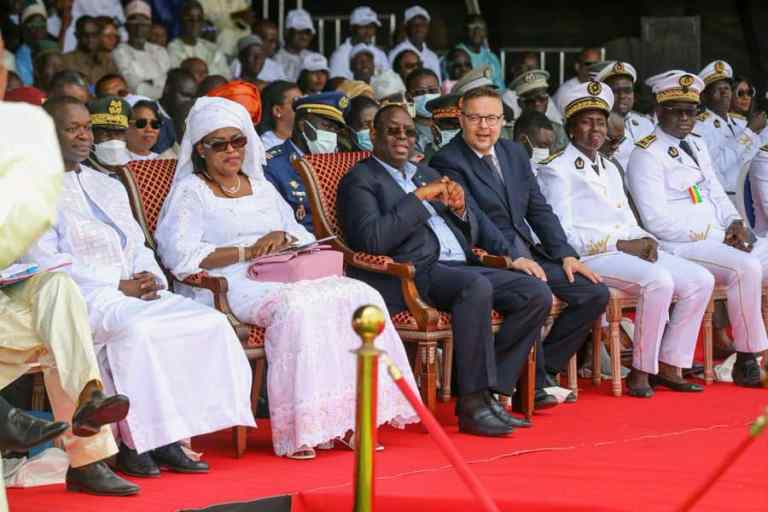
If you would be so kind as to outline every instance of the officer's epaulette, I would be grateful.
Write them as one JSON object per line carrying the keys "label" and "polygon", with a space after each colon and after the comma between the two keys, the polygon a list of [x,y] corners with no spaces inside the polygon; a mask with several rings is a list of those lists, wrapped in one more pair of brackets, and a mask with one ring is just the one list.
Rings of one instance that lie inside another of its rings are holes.
{"label": "officer's epaulette", "polygon": [[563,149],[551,155],[545,159],[544,159],[537,163],[546,165],[550,163],[558,157],[562,155],[564,153],[564,149]]}
{"label": "officer's epaulette", "polygon": [[695,137],[699,138],[703,137],[699,134],[694,132],[692,132],[689,134]]}
{"label": "officer's epaulette", "polygon": [[657,138],[657,136],[652,134],[641,139],[635,143],[635,145],[643,149],[647,149]]}
{"label": "officer's epaulette", "polygon": [[741,120],[745,120],[748,118],[742,114],[735,112],[730,112],[729,115],[730,117]]}
{"label": "officer's epaulette", "polygon": [[710,112],[706,111],[704,111],[697,115],[697,120],[700,121],[704,121],[710,117]]}
{"label": "officer's epaulette", "polygon": [[761,145],[760,150],[764,152],[768,152],[768,144],[766,144],[762,146]]}
{"label": "officer's epaulette", "polygon": [[269,160],[275,157],[280,155],[283,151],[283,149],[281,145],[273,147],[266,152],[266,159]]}

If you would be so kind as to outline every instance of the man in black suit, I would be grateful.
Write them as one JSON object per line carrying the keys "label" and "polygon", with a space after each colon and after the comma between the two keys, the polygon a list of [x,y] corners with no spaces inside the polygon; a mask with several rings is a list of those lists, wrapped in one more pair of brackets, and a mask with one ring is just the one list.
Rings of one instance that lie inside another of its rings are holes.
{"label": "man in black suit", "polygon": [[[468,204],[477,206],[502,232],[512,250],[511,256],[518,265],[547,284],[554,295],[569,305],[560,315],[543,343],[543,350],[537,353],[537,397],[546,396],[540,389],[554,384],[552,376],[563,369],[572,355],[580,349],[594,320],[605,310],[610,293],[599,276],[579,261],[577,253],[569,244],[558,219],[542,195],[531,167],[528,155],[522,145],[499,138],[503,120],[502,99],[494,89],[482,87],[468,91],[462,98],[460,120],[462,133],[436,153],[429,164],[462,187],[468,193]],[[537,234],[540,244],[534,241],[530,228]]]}
{"label": "man in black suit", "polygon": [[[529,426],[528,422],[510,416],[492,396],[492,392],[512,393],[530,349],[538,337],[551,305],[551,294],[544,283],[524,273],[493,269],[481,266],[471,250],[474,244],[491,252],[505,254],[510,250],[500,232],[482,213],[465,206],[463,189],[427,166],[418,167],[407,160],[415,145],[416,132],[414,122],[403,107],[391,104],[377,113],[371,133],[374,146],[373,156],[358,163],[341,181],[338,192],[338,211],[345,239],[353,249],[373,254],[390,256],[397,261],[412,263],[416,269],[415,281],[421,296],[438,308],[451,312],[459,399],[457,409],[460,431],[481,435],[504,435],[517,426]],[[365,281],[379,290],[393,315],[406,309],[398,278],[350,269],[349,275]],[[504,323],[494,339],[490,322],[492,307],[505,315]]]}

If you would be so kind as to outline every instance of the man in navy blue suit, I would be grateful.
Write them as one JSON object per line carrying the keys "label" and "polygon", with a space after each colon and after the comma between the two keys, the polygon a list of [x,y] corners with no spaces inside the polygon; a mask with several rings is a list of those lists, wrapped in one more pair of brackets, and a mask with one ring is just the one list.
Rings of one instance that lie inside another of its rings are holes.
{"label": "man in navy blue suit", "polygon": [[[414,121],[401,105],[390,105],[377,112],[371,134],[374,146],[373,156],[360,162],[344,176],[338,190],[338,212],[345,239],[352,249],[373,254],[390,256],[397,261],[412,263],[416,269],[415,280],[421,296],[439,309],[451,312],[458,393],[457,413],[461,432],[490,436],[505,435],[517,426],[529,426],[528,422],[509,415],[492,396],[493,392],[512,394],[528,353],[538,337],[551,305],[552,294],[544,283],[524,273],[482,267],[471,251],[474,245],[495,253],[506,254],[509,250],[502,234],[482,213],[465,205],[462,188],[433,169],[408,162],[417,141]],[[399,279],[388,275],[350,270],[349,275],[367,282],[379,290],[392,314],[406,310]],[[502,312],[505,319],[495,338],[491,328],[491,309]]]}
{"label": "man in navy blue suit", "polygon": [[[546,395],[541,388],[554,384],[552,376],[563,369],[572,355],[580,349],[594,320],[603,313],[610,294],[599,276],[579,261],[577,253],[569,244],[559,221],[541,193],[525,150],[520,144],[500,138],[503,116],[502,99],[494,89],[483,87],[468,91],[462,98],[460,120],[462,132],[433,156],[430,165],[463,187],[467,194],[469,203],[478,207],[501,231],[509,244],[516,267],[540,279],[548,285],[554,295],[569,305],[556,320],[537,355],[537,400],[542,401]],[[540,241],[534,239],[531,227]]]}

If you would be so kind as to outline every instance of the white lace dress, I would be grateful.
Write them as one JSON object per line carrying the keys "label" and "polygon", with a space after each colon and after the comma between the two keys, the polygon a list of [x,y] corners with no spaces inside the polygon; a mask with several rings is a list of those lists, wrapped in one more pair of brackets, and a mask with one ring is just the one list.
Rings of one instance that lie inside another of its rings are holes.
{"label": "white lace dress", "polygon": [[[303,446],[315,446],[343,435],[355,426],[356,359],[350,351],[360,346],[360,341],[351,327],[352,314],[360,305],[373,304],[386,311],[384,301],[378,292],[362,282],[344,277],[334,277],[288,284],[251,281],[246,275],[247,262],[207,271],[212,275],[225,276],[229,283],[228,299],[234,313],[241,321],[266,327],[266,351],[268,362],[268,389],[274,449],[278,455],[290,454]],[[218,247],[251,245],[270,231],[283,230],[305,242],[313,240],[313,236],[295,221],[292,210],[270,183],[263,179],[250,178],[253,195],[235,199],[216,197],[201,179],[192,174],[177,183],[165,207],[167,213],[158,226],[156,237],[163,262],[177,277],[182,278],[200,271],[200,262]],[[400,426],[417,421],[416,414],[395,387],[382,365],[379,370],[378,423]],[[388,316],[385,330],[377,339],[376,346],[385,351],[403,371],[406,379],[415,390],[415,384],[402,343]],[[212,299],[205,291],[187,288],[182,292],[210,305]]]}

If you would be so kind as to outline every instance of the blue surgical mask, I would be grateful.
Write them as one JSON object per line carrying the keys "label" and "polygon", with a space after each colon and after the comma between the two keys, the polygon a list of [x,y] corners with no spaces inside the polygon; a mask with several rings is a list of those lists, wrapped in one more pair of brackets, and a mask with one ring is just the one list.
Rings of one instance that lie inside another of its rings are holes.
{"label": "blue surgical mask", "polygon": [[437,93],[431,93],[414,97],[415,110],[418,117],[431,118],[432,116],[431,112],[427,110],[426,105],[428,102],[441,96]]}
{"label": "blue surgical mask", "polygon": [[363,129],[355,132],[356,141],[360,149],[368,151],[372,151],[373,147],[371,138],[370,133],[370,129]]}
{"label": "blue surgical mask", "polygon": [[440,142],[439,147],[441,148],[449,143],[460,131],[460,129],[451,129],[449,130],[439,130],[440,136]]}

